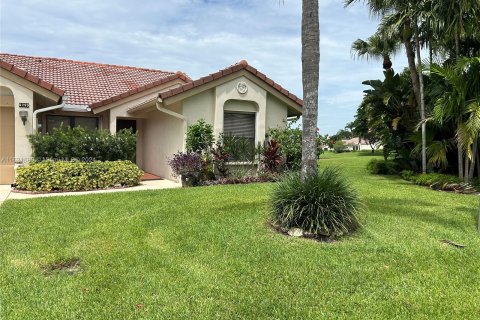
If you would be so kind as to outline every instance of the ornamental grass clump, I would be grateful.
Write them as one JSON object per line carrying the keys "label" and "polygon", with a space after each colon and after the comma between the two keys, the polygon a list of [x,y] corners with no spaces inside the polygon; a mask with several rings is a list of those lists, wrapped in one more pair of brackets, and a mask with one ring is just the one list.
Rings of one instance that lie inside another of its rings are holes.
{"label": "ornamental grass clump", "polygon": [[298,173],[288,175],[274,187],[272,199],[272,222],[278,227],[286,229],[299,228],[306,232],[325,237],[336,237],[350,233],[356,230],[360,225],[358,218],[358,214],[361,206],[359,198],[355,190],[349,184],[346,178],[333,168],[326,168],[325,170],[302,181]]}

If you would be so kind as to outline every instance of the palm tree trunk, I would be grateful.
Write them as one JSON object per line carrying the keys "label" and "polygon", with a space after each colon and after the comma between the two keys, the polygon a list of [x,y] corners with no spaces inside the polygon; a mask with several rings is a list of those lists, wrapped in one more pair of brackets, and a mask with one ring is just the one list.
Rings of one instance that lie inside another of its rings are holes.
{"label": "palm tree trunk", "polygon": [[480,183],[480,153],[478,152],[477,151],[476,158],[477,173],[477,177]]}
{"label": "palm tree trunk", "polygon": [[477,136],[474,141],[474,144],[472,150],[472,159],[471,166],[469,171],[468,176],[469,181],[472,181],[474,174],[477,155],[478,145],[478,136]]}
{"label": "palm tree trunk", "polygon": [[422,173],[426,173],[427,169],[426,148],[426,131],[425,112],[425,108],[424,89],[422,68],[421,55],[421,50],[419,36],[418,27],[415,23],[415,35],[416,51],[418,67],[418,71],[420,100],[420,109],[421,125],[422,143],[421,147],[422,169]]}
{"label": "palm tree trunk", "polygon": [[464,177],[464,181],[465,183],[469,183],[469,165],[470,161],[468,156],[466,154],[465,159],[465,165],[464,170],[465,168]]}
{"label": "palm tree trunk", "polygon": [[414,93],[417,104],[419,107],[421,105],[420,90],[420,84],[415,62],[415,52],[412,45],[410,37],[406,37],[403,42],[406,50],[409,69],[412,82],[413,88]]}
{"label": "palm tree trunk", "polygon": [[463,180],[463,152],[462,147],[460,143],[461,142],[457,142],[457,147],[458,165],[458,177]]}
{"label": "palm tree trunk", "polygon": [[316,135],[318,112],[318,95],[320,55],[319,40],[320,35],[318,5],[318,0],[302,0],[302,73],[304,110],[303,115],[302,155],[301,176],[304,181],[310,175],[317,174]]}

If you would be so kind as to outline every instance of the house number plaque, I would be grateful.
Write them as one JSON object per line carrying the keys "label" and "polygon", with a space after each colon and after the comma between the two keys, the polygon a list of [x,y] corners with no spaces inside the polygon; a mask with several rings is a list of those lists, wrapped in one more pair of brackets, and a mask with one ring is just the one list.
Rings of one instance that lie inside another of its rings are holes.
{"label": "house number plaque", "polygon": [[28,110],[29,106],[29,103],[19,103],[19,107],[22,108],[27,108]]}

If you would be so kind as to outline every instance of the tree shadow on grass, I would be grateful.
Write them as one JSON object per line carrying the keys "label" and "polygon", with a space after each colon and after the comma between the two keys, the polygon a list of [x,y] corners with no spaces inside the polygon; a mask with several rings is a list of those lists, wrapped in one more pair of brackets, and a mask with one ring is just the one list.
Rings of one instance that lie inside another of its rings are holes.
{"label": "tree shadow on grass", "polygon": [[469,217],[468,221],[473,221],[476,216],[476,211],[474,208],[470,209],[466,207],[460,207],[456,206],[446,211],[445,205],[441,203],[436,203],[432,201],[426,201],[413,198],[387,198],[378,196],[377,198],[382,204],[381,209],[369,203],[369,211],[375,212],[382,215],[392,217],[398,217],[409,221],[415,224],[424,223],[431,225],[437,225],[446,229],[467,230],[472,226],[465,221],[465,217]]}

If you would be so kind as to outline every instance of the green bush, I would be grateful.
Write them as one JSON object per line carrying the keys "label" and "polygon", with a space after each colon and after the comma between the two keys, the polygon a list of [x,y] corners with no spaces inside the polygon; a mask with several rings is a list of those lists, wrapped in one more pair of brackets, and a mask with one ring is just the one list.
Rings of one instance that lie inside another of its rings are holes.
{"label": "green bush", "polygon": [[290,122],[286,128],[273,128],[269,129],[267,134],[268,138],[276,140],[280,145],[280,153],[284,158],[285,161],[284,164],[287,170],[296,170],[300,169],[301,162],[302,156],[302,130],[299,128],[292,128],[292,124]]}
{"label": "green bush", "polygon": [[211,124],[206,123],[204,119],[200,119],[198,122],[188,127],[186,137],[186,147],[187,151],[198,152],[207,152],[211,149],[214,142],[213,127]]}
{"label": "green bush", "polygon": [[333,144],[333,146],[334,152],[339,153],[340,153],[348,151],[348,147],[343,141],[339,140]]}
{"label": "green bush", "polygon": [[239,136],[227,135],[222,134],[218,139],[216,143],[223,145],[224,150],[229,154],[228,162],[229,161],[248,162],[252,163],[258,158],[259,152],[253,140],[246,137]]}
{"label": "green bush", "polygon": [[48,160],[42,162],[34,163],[17,169],[16,188],[20,190],[39,192],[62,191],[79,191],[99,189],[122,186],[127,187],[138,185],[143,173],[135,164],[129,161],[110,161],[104,162],[96,161],[92,162],[64,161],[54,161]]}
{"label": "green bush", "polygon": [[405,170],[401,171],[401,174],[400,174],[403,179],[410,181],[412,181],[413,177],[418,173],[413,172],[415,171],[409,170]]}
{"label": "green bush", "polygon": [[357,216],[360,205],[359,198],[355,190],[351,188],[346,178],[333,168],[326,168],[323,172],[313,175],[302,181],[298,173],[288,175],[274,187],[272,198],[272,219],[275,224],[283,228],[289,228],[296,227],[318,235],[333,237],[343,235],[352,232],[360,226]]}
{"label": "green bush", "polygon": [[55,128],[53,132],[44,134],[38,133],[29,136],[29,140],[32,146],[33,152],[33,157],[38,161],[50,159],[67,161],[75,159],[86,161],[105,161],[128,160],[134,161],[136,152],[136,134],[129,130],[125,129],[113,134],[106,130],[86,130],[80,127],[68,127],[64,128]]}
{"label": "green bush", "polygon": [[400,164],[398,162],[391,160],[385,160],[371,159],[367,165],[367,169],[370,173],[374,174],[387,175],[395,175],[399,174],[402,168]]}
{"label": "green bush", "polygon": [[430,187],[434,186],[438,186],[439,189],[446,185],[451,184],[461,184],[464,182],[456,176],[444,174],[436,173],[416,174],[412,171],[404,170],[401,174],[402,178],[406,180],[410,181],[416,184]]}

